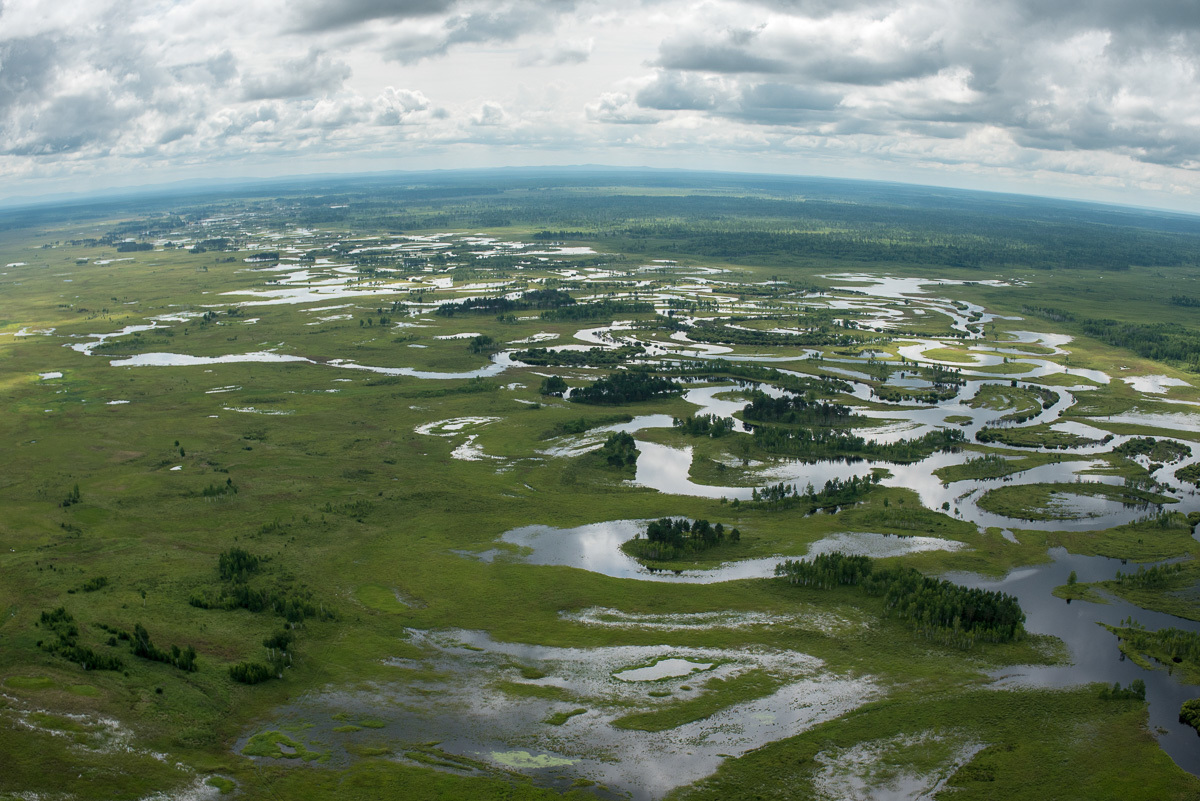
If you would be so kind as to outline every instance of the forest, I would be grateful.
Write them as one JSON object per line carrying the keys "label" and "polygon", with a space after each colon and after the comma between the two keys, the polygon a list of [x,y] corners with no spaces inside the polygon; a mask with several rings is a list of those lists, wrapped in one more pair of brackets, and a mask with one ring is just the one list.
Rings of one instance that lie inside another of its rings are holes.
{"label": "forest", "polygon": [[616,372],[597,380],[590,385],[575,389],[570,396],[570,402],[594,405],[621,405],[681,394],[684,388],[675,382],[647,371],[637,370],[629,370]]}
{"label": "forest", "polygon": [[1016,599],[1008,594],[960,586],[949,581],[930,578],[912,568],[894,567],[878,568],[870,557],[850,556],[836,551],[809,559],[787,560],[776,565],[776,574],[794,585],[827,589],[842,585],[858,586],[868,596],[882,596],[887,613],[900,618],[926,638],[967,649],[979,641],[1006,642],[1021,637],[1024,632],[1025,615]]}
{"label": "forest", "polygon": [[885,443],[835,430],[795,428],[785,428],[778,426],[759,425],[754,427],[752,435],[755,446],[766,452],[806,459],[876,459],[900,463],[922,459],[935,452],[954,449],[967,440],[960,430],[942,429],[930,432],[918,438]]}
{"label": "forest", "polygon": [[747,421],[766,423],[780,423],[825,426],[843,425],[855,418],[848,406],[835,403],[811,401],[804,397],[795,395],[786,395],[774,398],[760,391],[751,393],[751,402],[743,409],[742,416]]}

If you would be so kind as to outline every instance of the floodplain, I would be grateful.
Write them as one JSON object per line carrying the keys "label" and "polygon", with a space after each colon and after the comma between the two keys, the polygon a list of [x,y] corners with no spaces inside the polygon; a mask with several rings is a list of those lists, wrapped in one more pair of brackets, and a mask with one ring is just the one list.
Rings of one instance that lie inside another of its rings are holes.
{"label": "floodplain", "polygon": [[[345,184],[259,195],[165,198],[10,213],[0,234],[0,374],[7,462],[1,485],[0,797],[613,798],[1195,798],[1200,791],[1200,736],[1180,718],[1180,705],[1200,694],[1200,545],[1200,333],[1193,319],[1200,278],[1200,226],[1190,217],[827,182],[590,180],[532,178],[512,183],[485,177],[374,190]],[[860,572],[793,581],[777,566],[794,559],[814,568],[850,559]],[[1020,608],[1016,628],[973,622],[977,605]]]}

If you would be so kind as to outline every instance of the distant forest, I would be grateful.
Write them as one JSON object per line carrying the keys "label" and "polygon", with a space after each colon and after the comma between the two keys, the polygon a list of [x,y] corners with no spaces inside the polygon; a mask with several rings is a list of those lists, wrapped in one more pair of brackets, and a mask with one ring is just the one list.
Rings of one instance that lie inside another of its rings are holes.
{"label": "distant forest", "polygon": [[[530,169],[453,172],[438,174],[401,173],[284,180],[216,190],[173,191],[143,196],[8,209],[0,219],[0,229],[52,218],[84,219],[150,207],[162,209],[164,198],[179,198],[180,217],[201,219],[232,199],[265,204],[300,225],[368,225],[397,233],[434,228],[529,226],[536,241],[563,239],[612,240],[614,250],[633,254],[653,250],[757,264],[799,265],[826,261],[981,268],[1027,266],[1042,269],[1123,270],[1135,265],[1164,267],[1200,264],[1200,221],[1189,215],[1011,195],[867,182],[781,176],[634,170]],[[129,234],[145,234],[174,222],[172,214],[129,225]]]}

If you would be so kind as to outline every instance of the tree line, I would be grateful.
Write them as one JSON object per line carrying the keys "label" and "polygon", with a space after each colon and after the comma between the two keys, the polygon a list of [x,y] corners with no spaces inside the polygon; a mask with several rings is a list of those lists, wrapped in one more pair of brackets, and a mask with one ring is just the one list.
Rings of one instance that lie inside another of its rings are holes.
{"label": "tree line", "polygon": [[720,359],[708,360],[686,360],[673,365],[664,365],[658,369],[658,373],[699,378],[715,381],[730,378],[751,383],[767,383],[780,389],[810,397],[853,392],[851,383],[829,376],[797,376],[773,368],[744,363],[736,363]]}
{"label": "tree line", "polygon": [[836,477],[826,481],[822,489],[818,492],[810,482],[803,493],[795,485],[785,483],[752,489],[751,502],[738,504],[740,506],[757,505],[770,510],[790,509],[799,506],[804,508],[807,515],[819,510],[840,507],[855,503],[863,498],[880,483],[880,473],[873,473],[866,476],[852,476],[844,481]]}
{"label": "tree line", "polygon": [[730,417],[723,417],[713,414],[695,415],[684,418],[673,418],[672,427],[686,435],[719,438],[733,432],[735,420]]}
{"label": "tree line", "polygon": [[[79,644],[80,631],[75,619],[65,608],[61,606],[51,611],[44,611],[40,614],[38,626],[52,635],[54,639],[41,639],[36,643],[39,648],[78,664],[85,670],[104,670],[116,671],[124,669],[124,662],[116,654],[98,653],[90,648]],[[117,647],[120,641],[130,642],[130,654],[140,658],[165,663],[187,672],[194,672],[197,668],[197,652],[191,644],[181,648],[177,645],[172,645],[169,650],[160,649],[153,644],[145,627],[137,622],[132,633],[101,623],[97,627],[110,634],[107,643],[109,647]]]}
{"label": "tree line", "polygon": [[753,431],[754,445],[767,452],[813,460],[826,459],[869,458],[901,463],[919,461],[938,451],[952,450],[965,441],[965,435],[959,430],[941,429],[930,432],[918,438],[901,440],[891,443],[869,441],[860,436],[834,430],[787,429],[776,426],[755,426]]}
{"label": "tree line", "polygon": [[541,315],[541,320],[549,322],[562,322],[600,320],[611,320],[620,315],[655,312],[652,303],[647,302],[604,299],[599,301],[563,306],[545,311]]}
{"label": "tree line", "polygon": [[702,322],[688,329],[688,338],[696,342],[751,345],[777,347],[791,346],[800,347],[843,346],[875,341],[879,337],[856,334],[836,333],[832,331],[817,329],[802,333],[785,333],[739,328],[708,322]]}
{"label": "tree line", "polygon": [[761,391],[755,391],[751,394],[752,400],[741,412],[746,421],[830,426],[849,422],[854,416],[849,406],[823,401],[810,401],[805,396],[787,395],[775,398]]}
{"label": "tree line", "polygon": [[459,313],[472,314],[500,314],[535,309],[551,309],[575,304],[575,300],[567,292],[557,289],[540,289],[529,291],[514,299],[504,296],[465,299],[460,302],[442,304],[434,311],[437,316],[452,317]]}
{"label": "tree line", "polygon": [[1165,664],[1177,664],[1185,662],[1194,668],[1200,666],[1200,634],[1171,627],[1155,630],[1148,630],[1142,625],[1130,617],[1123,621],[1124,626],[1105,626],[1124,643],[1127,649],[1150,656]]}
{"label": "tree line", "polygon": [[595,405],[618,405],[677,395],[683,392],[683,387],[671,380],[646,371],[637,370],[615,372],[604,378],[599,379],[588,386],[575,389],[570,396],[571,402]]}
{"label": "tree line", "polygon": [[271,587],[252,587],[248,581],[261,570],[268,560],[236,547],[222,552],[218,557],[218,576],[224,584],[215,591],[201,591],[193,593],[189,600],[190,605],[197,608],[230,610],[243,609],[253,612],[269,612],[285,618],[289,623],[298,624],[310,618],[321,620],[336,620],[336,612],[315,601],[312,591],[304,588],[292,588],[288,583]]}
{"label": "tree line", "polygon": [[788,560],[777,565],[775,574],[796,585],[827,589],[843,585],[857,586],[868,596],[882,596],[886,615],[898,617],[928,639],[969,649],[976,641],[1007,642],[1020,638],[1024,631],[1025,615],[1015,597],[1005,593],[961,586],[948,581],[927,577],[915,569],[902,567],[878,568],[869,557],[847,555],[837,551],[808,559]]}
{"label": "tree line", "polygon": [[625,364],[630,360],[642,356],[646,349],[640,345],[626,345],[615,349],[595,347],[583,351],[567,350],[549,350],[545,348],[535,348],[513,352],[512,356],[514,360],[530,365],[543,366],[598,367],[614,368]]}

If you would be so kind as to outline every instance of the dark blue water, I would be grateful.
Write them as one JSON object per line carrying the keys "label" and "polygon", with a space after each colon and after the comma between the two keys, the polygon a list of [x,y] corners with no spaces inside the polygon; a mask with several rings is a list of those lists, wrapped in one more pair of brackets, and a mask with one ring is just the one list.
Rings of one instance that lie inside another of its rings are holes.
{"label": "dark blue water", "polygon": [[1200,737],[1194,729],[1178,721],[1179,706],[1186,700],[1200,696],[1200,687],[1182,683],[1164,667],[1147,671],[1121,655],[1116,637],[1098,623],[1117,625],[1130,616],[1149,629],[1173,628],[1200,632],[1200,623],[1146,610],[1109,595],[1107,605],[1076,601],[1069,603],[1050,594],[1055,587],[1066,583],[1072,569],[1081,583],[1112,579],[1118,570],[1131,571],[1121,560],[1068,554],[1064,549],[1052,549],[1053,564],[1015,570],[1000,580],[987,579],[975,574],[951,574],[945,577],[963,585],[1006,592],[1017,597],[1027,615],[1027,631],[1056,636],[1067,644],[1073,664],[1057,666],[1020,666],[995,672],[1003,684],[1046,687],[1068,687],[1093,682],[1128,684],[1139,677],[1146,683],[1150,726],[1161,746],[1181,768],[1200,776]]}

